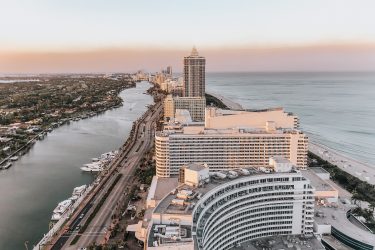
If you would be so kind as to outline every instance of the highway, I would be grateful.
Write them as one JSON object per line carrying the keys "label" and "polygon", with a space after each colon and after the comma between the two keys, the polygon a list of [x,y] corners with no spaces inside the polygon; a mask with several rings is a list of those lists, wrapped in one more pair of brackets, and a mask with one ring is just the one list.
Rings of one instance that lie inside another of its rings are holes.
{"label": "highway", "polygon": [[[148,109],[142,119],[138,123],[134,132],[133,138],[129,146],[120,151],[118,159],[109,167],[108,173],[104,173],[101,182],[89,196],[84,200],[79,208],[67,223],[63,230],[59,233],[48,249],[58,250],[61,249],[78,249],[81,247],[86,247],[94,243],[101,244],[105,242],[105,237],[112,221],[112,216],[119,201],[126,195],[125,190],[131,186],[130,179],[134,174],[142,159],[145,153],[151,149],[154,142],[155,128],[158,121],[161,115],[163,103],[159,102],[152,107]],[[106,199],[97,212],[94,218],[87,224],[88,219],[95,208],[106,193],[108,193]],[[81,236],[75,244],[71,245],[71,243],[78,233]],[[85,231],[79,233],[81,227],[87,223]]]}

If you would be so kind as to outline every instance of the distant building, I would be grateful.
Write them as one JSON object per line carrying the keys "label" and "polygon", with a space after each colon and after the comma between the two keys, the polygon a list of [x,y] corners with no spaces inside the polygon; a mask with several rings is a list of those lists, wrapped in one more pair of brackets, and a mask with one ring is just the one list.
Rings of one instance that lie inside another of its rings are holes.
{"label": "distant building", "polygon": [[167,121],[172,119],[176,117],[175,116],[176,110],[188,110],[190,114],[192,121],[196,121],[203,122],[205,118],[205,114],[206,100],[204,97],[172,97],[172,95],[169,95],[165,98],[164,103],[164,117]]}
{"label": "distant building", "polygon": [[205,97],[205,58],[198,55],[196,48],[194,47],[192,51],[190,56],[184,57],[184,97]]}
{"label": "distant building", "polygon": [[172,71],[172,66],[168,66],[166,70],[166,74],[170,75],[171,76],[173,72]]}

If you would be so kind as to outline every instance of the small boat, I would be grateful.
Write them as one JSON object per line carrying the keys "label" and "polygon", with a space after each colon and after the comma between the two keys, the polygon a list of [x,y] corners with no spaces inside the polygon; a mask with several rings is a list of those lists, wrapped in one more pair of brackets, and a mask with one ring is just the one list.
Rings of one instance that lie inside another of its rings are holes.
{"label": "small boat", "polygon": [[0,169],[9,169],[12,165],[13,164],[9,162],[4,165],[2,166],[1,167]]}
{"label": "small boat", "polygon": [[90,167],[88,166],[84,166],[80,168],[82,171],[87,172],[99,172],[104,170],[105,169],[100,166],[94,166]]}
{"label": "small boat", "polygon": [[12,161],[16,161],[20,158],[18,156],[14,156],[9,159]]}
{"label": "small boat", "polygon": [[69,207],[73,204],[72,200],[68,199],[59,203],[55,209],[53,210],[53,214],[51,218],[51,221],[56,221],[60,220],[63,215],[65,214]]}

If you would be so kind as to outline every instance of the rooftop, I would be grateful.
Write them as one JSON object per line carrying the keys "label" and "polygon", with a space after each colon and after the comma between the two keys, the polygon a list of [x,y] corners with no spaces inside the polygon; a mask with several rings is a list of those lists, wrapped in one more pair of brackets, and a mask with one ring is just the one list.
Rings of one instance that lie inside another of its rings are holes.
{"label": "rooftop", "polygon": [[162,136],[166,137],[170,135],[177,135],[175,136],[184,135],[182,136],[191,135],[210,135],[214,136],[216,135],[220,136],[225,135],[241,135],[262,134],[262,135],[266,134],[271,135],[278,134],[282,135],[283,134],[296,134],[303,133],[299,130],[295,129],[278,129],[274,131],[266,131],[265,129],[251,128],[246,127],[242,128],[220,129],[208,129],[203,126],[195,126],[194,130],[188,129],[187,127],[183,129],[158,131],[156,136]]}
{"label": "rooftop", "polygon": [[309,169],[313,170],[312,171],[318,174],[322,173],[326,174],[328,174],[330,173],[323,168],[321,167],[314,167]]}
{"label": "rooftop", "polygon": [[[189,245],[193,246],[193,243],[191,231],[191,226],[175,225],[153,225],[150,231],[148,241],[148,247],[153,247],[155,243],[159,246],[172,246],[176,247],[180,245],[184,250],[185,248],[181,246],[182,245],[186,246]],[[179,249],[178,247],[173,249]]]}
{"label": "rooftop", "polygon": [[323,240],[327,242],[330,246],[334,247],[335,250],[352,250],[354,249],[342,243],[332,236],[330,235],[326,235],[322,237]]}
{"label": "rooftop", "polygon": [[186,165],[190,170],[200,171],[207,168],[208,167],[203,164],[191,163],[190,163]]}
{"label": "rooftop", "polygon": [[315,205],[315,215],[314,219],[316,224],[322,224],[331,225],[343,233],[357,240],[370,245],[375,246],[375,235],[358,227],[352,223],[348,220],[346,215],[349,210],[352,206],[344,203],[339,200],[337,207],[332,207]]}
{"label": "rooftop", "polygon": [[306,178],[310,180],[311,184],[315,189],[317,191],[338,191],[333,187],[329,184],[329,183],[322,179],[310,168],[306,169],[308,170],[302,170],[301,172]]}

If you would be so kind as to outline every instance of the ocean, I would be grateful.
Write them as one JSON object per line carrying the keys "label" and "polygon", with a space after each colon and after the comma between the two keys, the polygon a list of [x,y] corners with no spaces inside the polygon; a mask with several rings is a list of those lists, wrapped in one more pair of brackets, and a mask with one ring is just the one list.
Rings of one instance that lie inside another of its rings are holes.
{"label": "ocean", "polygon": [[206,73],[206,88],[207,92],[217,93],[240,104],[245,108],[257,108],[284,107],[286,112],[291,112],[299,116],[301,129],[308,134],[310,141],[319,143],[335,150],[347,156],[365,163],[375,166],[375,73],[365,72],[350,73],[346,72],[335,73],[331,72],[311,72],[305,73],[299,72],[289,73]]}

